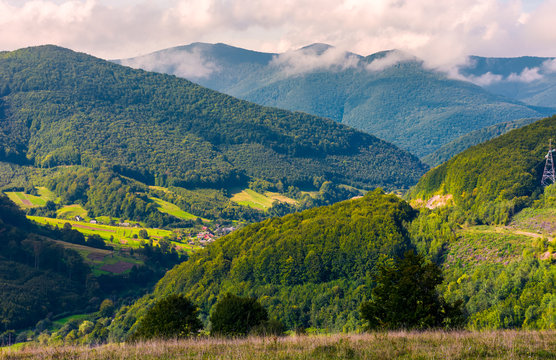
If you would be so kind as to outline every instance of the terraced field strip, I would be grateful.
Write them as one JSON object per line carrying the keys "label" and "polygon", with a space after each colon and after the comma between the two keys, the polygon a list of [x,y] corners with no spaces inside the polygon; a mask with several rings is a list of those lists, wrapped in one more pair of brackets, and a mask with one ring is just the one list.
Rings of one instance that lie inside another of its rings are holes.
{"label": "terraced field strip", "polygon": [[[109,244],[121,247],[122,243],[127,247],[137,248],[140,246],[139,231],[143,228],[137,228],[113,226],[100,224],[92,224],[88,223],[62,219],[56,219],[33,216],[28,216],[29,219],[41,224],[47,224],[53,226],[63,227],[65,223],[69,223],[75,229],[87,236],[92,235],[99,235]],[[150,235],[163,237],[173,234],[170,230],[153,229],[146,229]],[[132,237],[137,234],[137,238]]]}
{"label": "terraced field strip", "polygon": [[[86,236],[93,235],[98,235],[102,237],[108,245],[118,248],[137,248],[141,247],[141,241],[149,241],[139,237],[139,231],[145,229],[153,243],[157,244],[159,239],[166,237],[170,238],[174,237],[174,232],[169,230],[151,228],[127,227],[123,227],[98,224],[92,224],[88,223],[62,219],[56,219],[34,216],[28,216],[29,219],[43,225],[47,224],[53,226],[63,227],[65,223],[70,223],[73,229],[78,230]],[[175,241],[169,241],[173,246],[189,253],[201,249],[201,246],[188,244]]]}
{"label": "terraced field strip", "polygon": [[198,217],[181,209],[176,205],[158,198],[152,197],[148,197],[158,205],[158,209],[159,211],[176,217],[181,219],[188,220],[196,220]]}
{"label": "terraced field strip", "polygon": [[241,205],[249,206],[256,209],[261,210],[266,210],[271,207],[274,201],[284,202],[287,203],[294,204],[297,202],[295,200],[278,193],[268,192],[267,191],[264,195],[256,192],[250,189],[245,189],[235,193],[231,198],[231,200]]}
{"label": "terraced field strip", "polygon": [[77,251],[83,258],[86,263],[92,267],[93,274],[97,276],[110,273],[115,274],[120,274],[129,271],[134,265],[142,265],[143,262],[131,256],[115,255],[115,252],[111,250],[99,249],[83,245],[69,243],[57,240],[51,240],[64,247]]}

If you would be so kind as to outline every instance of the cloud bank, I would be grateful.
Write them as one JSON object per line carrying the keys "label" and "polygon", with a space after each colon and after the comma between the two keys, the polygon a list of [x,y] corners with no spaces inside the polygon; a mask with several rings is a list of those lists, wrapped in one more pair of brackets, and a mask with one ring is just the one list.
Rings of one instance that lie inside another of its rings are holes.
{"label": "cloud bank", "polygon": [[[0,0],[0,49],[9,50],[29,46],[52,43],[106,58],[127,58],[174,46],[198,41],[219,42],[261,51],[283,52],[316,42],[328,43],[342,49],[365,55],[388,49],[398,49],[424,59],[426,66],[438,68],[449,68],[465,61],[466,55],[497,56],[519,56],[523,55],[556,56],[556,33],[553,29],[553,20],[556,13],[556,0],[544,0],[537,6],[527,6],[519,0],[369,0],[257,0],[163,0],[159,1],[97,0]],[[526,78],[534,73],[515,75]]]}
{"label": "cloud bank", "polygon": [[290,51],[285,52],[274,57],[269,66],[278,67],[285,75],[290,76],[305,73],[310,71],[325,70],[334,70],[339,71],[351,68],[357,68],[360,64],[360,57],[335,47],[331,47],[321,50],[319,46]]}
{"label": "cloud bank", "polygon": [[143,56],[135,58],[121,60],[120,62],[122,65],[144,70],[167,73],[171,73],[177,76],[193,80],[207,77],[214,72],[218,72],[221,68],[216,64],[206,59],[199,49],[194,48],[192,51],[170,51],[158,52],[147,56]]}

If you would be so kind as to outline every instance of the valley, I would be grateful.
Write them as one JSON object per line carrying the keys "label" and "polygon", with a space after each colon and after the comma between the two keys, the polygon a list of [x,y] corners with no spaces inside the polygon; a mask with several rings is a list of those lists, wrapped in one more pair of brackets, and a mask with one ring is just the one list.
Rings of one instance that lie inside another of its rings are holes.
{"label": "valley", "polygon": [[[275,345],[315,338],[325,347],[292,355],[303,357],[314,355],[370,354],[370,348],[344,347],[326,341],[344,332],[343,344],[358,338],[360,332],[400,329],[381,319],[370,318],[362,309],[374,301],[382,279],[394,273],[409,285],[425,281],[431,306],[420,309],[418,294],[402,295],[400,299],[416,299],[414,304],[397,304],[398,309],[414,308],[426,317],[404,325],[408,330],[436,328],[473,331],[519,329],[551,331],[555,325],[556,185],[540,187],[546,144],[556,128],[556,117],[536,119],[542,112],[525,106],[530,117],[461,129],[462,138],[440,134],[444,147],[433,140],[418,154],[437,166],[431,169],[411,153],[374,136],[321,117],[262,106],[239,100],[172,76],[136,70],[52,45],[0,54],[0,79],[10,84],[1,97],[0,206],[0,283],[6,295],[2,298],[2,341],[59,346],[93,345],[135,341],[151,311],[167,301],[188,301],[200,330],[194,337],[212,337],[216,308],[225,300],[256,304],[265,320],[240,335],[274,335]],[[477,90],[423,71],[419,64],[402,62],[384,76],[394,80],[396,71],[410,68],[412,75]],[[434,342],[439,333],[403,334],[370,332],[392,337],[386,346],[402,336]],[[539,333],[532,333],[540,347],[554,346]],[[495,339],[516,336],[512,331],[491,333]],[[501,358],[515,350],[484,350]],[[389,55],[385,53],[366,59],[371,63]],[[403,270],[404,261],[415,261],[409,271]],[[506,112],[497,105],[498,116],[507,120]],[[431,272],[420,280],[417,268]],[[29,349],[21,349],[14,356],[24,356]],[[448,127],[436,120],[435,127]]]}

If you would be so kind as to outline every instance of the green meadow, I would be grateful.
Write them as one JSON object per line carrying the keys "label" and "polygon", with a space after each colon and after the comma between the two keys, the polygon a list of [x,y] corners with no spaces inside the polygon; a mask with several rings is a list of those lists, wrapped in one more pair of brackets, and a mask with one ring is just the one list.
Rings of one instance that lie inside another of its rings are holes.
{"label": "green meadow", "polygon": [[24,209],[45,206],[47,201],[56,201],[56,195],[45,187],[37,187],[38,196],[27,194],[23,192],[5,192],[6,195],[15,203],[19,206]]}

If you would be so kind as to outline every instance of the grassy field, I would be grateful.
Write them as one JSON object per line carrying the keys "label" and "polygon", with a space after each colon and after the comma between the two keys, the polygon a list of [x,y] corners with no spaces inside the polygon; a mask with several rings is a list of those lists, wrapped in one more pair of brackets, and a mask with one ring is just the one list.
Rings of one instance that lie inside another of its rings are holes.
{"label": "grassy field", "polygon": [[266,192],[264,195],[256,192],[250,189],[245,189],[240,191],[233,194],[231,200],[241,205],[249,206],[256,209],[261,210],[266,210],[271,207],[273,202],[276,201],[290,203],[296,203],[296,201],[278,193]]}
{"label": "grassy field", "polygon": [[[102,237],[108,245],[114,246],[116,248],[139,248],[141,245],[141,241],[147,241],[139,238],[139,231],[144,228],[155,245],[158,240],[164,237],[172,238],[179,234],[169,230],[151,228],[129,227],[124,227],[99,224],[91,224],[87,222],[80,222],[71,220],[47,218],[46,217],[28,216],[29,219],[43,225],[46,224],[53,226],[63,227],[65,223],[70,223],[73,229],[77,230],[87,236],[96,234]],[[201,247],[180,242],[170,241],[173,245],[186,252],[191,252],[199,249]]]}
{"label": "grassy field", "polygon": [[128,272],[135,265],[140,266],[144,262],[131,255],[128,252],[99,249],[77,244],[75,244],[54,240],[57,243],[66,248],[72,249],[78,252],[82,256],[84,260],[91,268],[94,275],[99,276],[105,274],[119,274]]}
{"label": "grassy field", "polygon": [[6,349],[3,353],[3,357],[10,360],[23,359],[133,359],[233,359],[238,360],[261,359],[445,359],[554,359],[556,355],[556,331],[535,332],[531,331],[457,332],[433,332],[392,332],[361,334],[338,334],[334,335],[278,337],[235,339],[202,339],[163,341],[129,344],[112,344],[95,347],[31,347],[18,350]]}
{"label": "grassy field", "polygon": [[148,197],[158,205],[158,210],[163,213],[166,213],[181,219],[188,220],[196,220],[198,217],[190,213],[186,212],[181,209],[176,205],[158,198],[152,197]]}
{"label": "grassy field", "polygon": [[68,205],[61,208],[56,211],[57,215],[58,218],[65,219],[72,219],[76,217],[74,216],[79,216],[83,218],[88,218],[87,214],[87,210],[85,209],[80,205],[74,204],[76,205]]}
{"label": "grassy field", "polygon": [[45,206],[47,201],[56,201],[56,195],[45,187],[37,187],[38,196],[22,193],[24,192],[5,192],[6,195],[15,203],[22,208],[26,209],[28,208]]}

